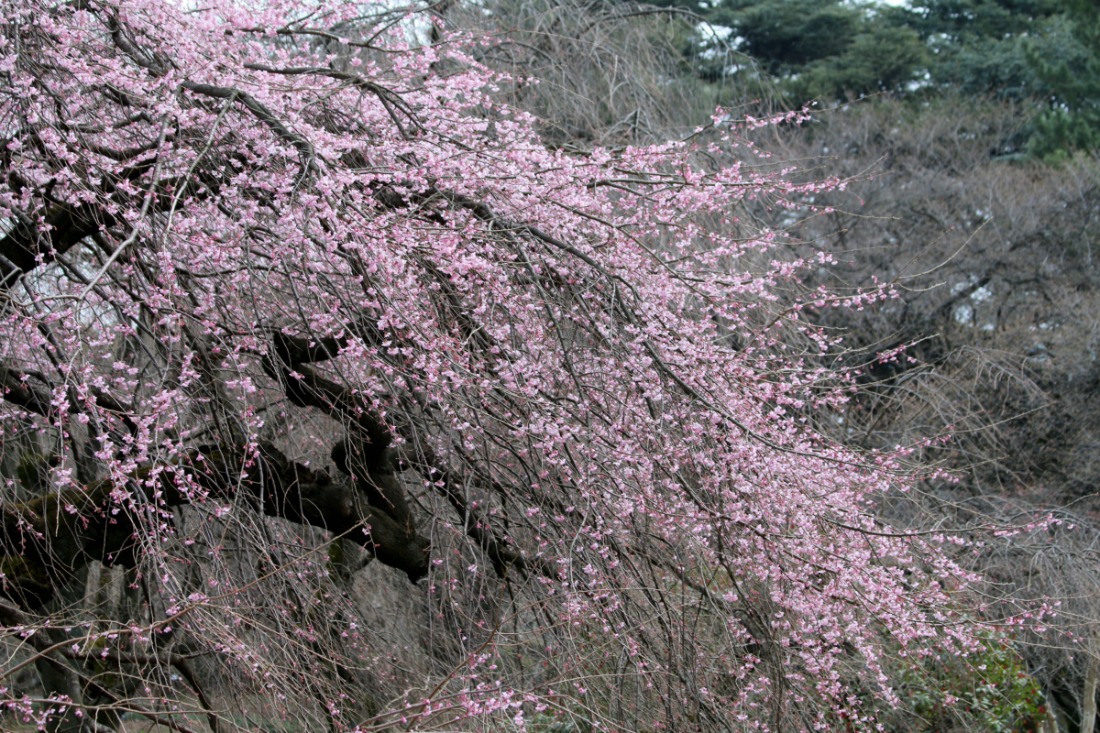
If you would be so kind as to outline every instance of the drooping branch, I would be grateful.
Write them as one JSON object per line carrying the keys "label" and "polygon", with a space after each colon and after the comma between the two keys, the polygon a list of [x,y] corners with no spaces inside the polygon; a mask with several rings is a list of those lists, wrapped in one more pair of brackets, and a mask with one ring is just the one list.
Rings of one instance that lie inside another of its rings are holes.
{"label": "drooping branch", "polygon": [[397,474],[397,466],[391,447],[392,437],[390,429],[368,404],[353,390],[321,375],[309,363],[328,360],[336,356],[343,340],[330,338],[312,341],[277,333],[273,336],[272,353],[264,362],[265,370],[279,382],[288,398],[296,405],[318,409],[348,426],[347,437],[332,449],[332,458],[338,469],[349,476],[360,495],[376,511],[384,514],[403,530],[408,541],[427,546],[427,541],[417,537],[416,524]]}
{"label": "drooping branch", "polygon": [[[298,405],[317,408],[335,417],[351,418],[354,426],[347,438],[333,448],[332,457],[338,469],[356,479],[359,487],[374,506],[379,506],[408,527],[414,527],[404,494],[394,475],[397,461],[389,448],[391,434],[365,402],[346,388],[319,375],[305,364],[333,359],[346,344],[346,338],[307,339],[279,333],[273,335],[273,352],[279,360],[278,364],[270,359],[265,363],[269,372],[280,379],[289,398]],[[416,428],[407,420],[400,420],[395,427],[416,450],[402,452],[402,460],[417,472],[425,482],[448,501],[462,520],[467,535],[486,555],[498,576],[505,577],[511,572],[525,573],[531,570],[546,577],[555,577],[557,572],[550,566],[537,561],[533,567],[525,556],[494,532],[489,521],[473,508],[456,487],[461,483],[445,468],[445,464],[416,434]],[[366,333],[371,344],[381,341],[376,327],[362,320],[350,328],[357,334]]]}
{"label": "drooping branch", "polygon": [[243,106],[258,120],[270,129],[278,138],[294,147],[298,151],[301,162],[301,170],[296,180],[295,186],[300,187],[312,176],[320,172],[316,154],[313,145],[306,137],[292,130],[270,110],[251,95],[242,90],[209,84],[187,81],[180,84],[183,88],[196,94],[239,103]]}
{"label": "drooping branch", "polygon": [[8,367],[0,365],[0,399],[42,416],[47,416],[51,409],[52,399],[48,391],[33,383],[27,376]]}
{"label": "drooping branch", "polygon": [[[197,488],[215,500],[239,499],[242,492],[266,515],[323,528],[348,537],[376,555],[381,562],[404,570],[414,582],[427,572],[428,542],[415,533],[406,508],[403,515],[380,501],[369,501],[359,486],[333,482],[329,476],[291,461],[268,443],[252,456],[231,445],[192,450],[184,458],[169,464],[147,464],[137,468],[124,484],[108,479],[35,498],[29,502],[0,504],[0,548],[6,585],[0,591],[11,598],[38,608],[46,604],[67,577],[94,559],[109,564],[133,564],[139,546],[143,509],[159,510],[191,503]],[[54,411],[50,390],[11,368],[0,366],[0,399],[46,418]],[[385,453],[390,438],[373,416],[366,413],[360,422]],[[319,377],[311,390],[301,391],[319,405],[321,396],[342,397],[329,381]],[[370,474],[377,483],[385,480],[393,498],[392,464],[387,468],[373,465]],[[110,410],[123,410],[122,404],[103,393],[96,400]],[[346,396],[332,403],[346,406]]]}
{"label": "drooping branch", "polygon": [[497,575],[504,579],[515,573],[524,574],[532,572],[547,578],[557,578],[557,572],[552,565],[541,560],[532,560],[528,558],[504,538],[497,536],[488,520],[472,507],[457,487],[462,484],[452,474],[439,468],[442,463],[425,447],[420,447],[421,458],[410,458],[410,465],[447,500],[463,522],[467,536],[485,553]]}
{"label": "drooping branch", "polygon": [[303,75],[328,77],[375,95],[386,110],[394,124],[406,134],[405,128],[396,112],[401,112],[403,116],[415,126],[420,126],[417,118],[406,102],[397,94],[383,86],[350,72],[321,67],[301,67],[277,68],[264,64],[245,64],[248,69],[289,76],[298,76]]}
{"label": "drooping branch", "polygon": [[386,564],[405,571],[413,582],[427,574],[429,545],[379,508],[369,505],[352,486],[292,461],[273,446],[264,443],[253,455],[217,448],[190,451],[184,459],[170,464],[147,464],[138,468],[123,486],[110,478],[25,502],[0,504],[0,547],[5,576],[0,593],[29,609],[42,609],[58,590],[60,582],[95,559],[107,565],[136,563],[149,513],[198,502],[244,500],[266,515],[324,529],[358,543]]}
{"label": "drooping branch", "polygon": [[9,289],[19,276],[30,271],[43,262],[52,261],[58,254],[62,254],[87,237],[116,223],[116,218],[97,203],[82,203],[76,205],[58,204],[43,214],[42,220],[34,222],[22,218],[0,241],[0,289]]}
{"label": "drooping branch", "polygon": [[[55,411],[51,388],[41,376],[19,371],[0,363],[0,400],[19,407],[36,415],[49,419]],[[132,435],[136,433],[138,427],[131,417],[132,409],[100,388],[94,386],[88,390],[98,406],[118,419]],[[70,405],[82,404],[71,387],[68,391]]]}

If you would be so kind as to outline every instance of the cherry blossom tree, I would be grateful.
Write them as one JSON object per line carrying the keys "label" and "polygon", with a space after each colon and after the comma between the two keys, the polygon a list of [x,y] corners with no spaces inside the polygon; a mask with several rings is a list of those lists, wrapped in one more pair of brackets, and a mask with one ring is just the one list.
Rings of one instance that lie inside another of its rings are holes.
{"label": "cherry blossom tree", "polygon": [[[875,520],[874,498],[915,482],[902,453],[855,453],[820,436],[813,416],[844,401],[851,381],[820,364],[831,337],[806,325],[788,294],[803,268],[829,264],[784,260],[775,233],[756,227],[742,205],[787,207],[839,182],[798,183],[738,138],[739,123],[719,114],[712,125],[668,144],[578,151],[546,147],[534,119],[504,104],[496,91],[511,83],[475,61],[494,38],[451,33],[434,7],[342,2],[212,0],[178,5],[157,0],[5,1],[0,46],[0,217],[0,437],[3,453],[0,699],[10,720],[57,731],[114,731],[135,715],[172,731],[289,730],[858,730],[873,726],[873,705],[895,699],[882,657],[969,648],[972,617],[963,594],[968,580],[934,535],[905,535]],[[385,643],[361,602],[401,575],[413,623],[433,629],[427,649]],[[817,307],[862,307],[882,293],[806,296]],[[353,581],[371,558],[390,570],[367,585]]]}

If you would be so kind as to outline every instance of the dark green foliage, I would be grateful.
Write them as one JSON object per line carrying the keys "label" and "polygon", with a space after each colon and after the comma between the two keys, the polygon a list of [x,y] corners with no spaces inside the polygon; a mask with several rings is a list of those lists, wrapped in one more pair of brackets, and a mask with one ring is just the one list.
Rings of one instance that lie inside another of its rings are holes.
{"label": "dark green foliage", "polygon": [[923,37],[932,53],[929,74],[934,85],[939,88],[953,88],[968,94],[980,93],[1010,99],[1040,98],[1049,92],[1029,57],[1038,49],[1044,56],[1064,54],[1066,40],[1058,4],[1049,0],[931,0],[917,13],[908,13],[903,21]]}
{"label": "dark green foliage", "polygon": [[842,54],[824,60],[796,78],[789,80],[786,85],[799,103],[814,99],[828,102],[858,98],[882,92],[904,92],[910,83],[919,79],[927,54],[918,36],[910,28],[866,25],[864,30],[852,39]]}
{"label": "dark green foliage", "polygon": [[1100,7],[1092,0],[1069,0],[1063,32],[1064,52],[1057,56],[1039,53],[1037,48],[1031,57],[1038,74],[1052,89],[1049,107],[1038,119],[1030,148],[1034,155],[1050,160],[1059,160],[1078,150],[1100,150]]}
{"label": "dark green foliage", "polygon": [[[1036,680],[1028,674],[1023,661],[1010,645],[1001,639],[989,638],[979,651],[966,658],[945,656],[916,662],[901,676],[900,693],[913,714],[906,717],[907,730],[931,733],[979,730],[991,733],[1030,733],[1039,730],[1045,716],[1044,698]],[[916,728],[916,721],[923,724]]]}
{"label": "dark green foliage", "polygon": [[944,35],[943,43],[964,45],[972,38],[1004,38],[1032,32],[1036,22],[1059,12],[1061,3],[1057,0],[922,0],[913,4],[920,7],[914,11],[904,11],[908,18],[905,22],[926,37]]}
{"label": "dark green foliage", "polygon": [[1050,161],[1062,159],[1076,151],[1100,149],[1100,6],[1093,0],[922,0],[905,7],[840,2],[836,0],[725,0],[708,4],[686,0],[661,0],[658,5],[692,11],[718,32],[702,30],[684,46],[686,63],[706,82],[726,81],[726,88],[763,89],[772,79],[781,93],[780,107],[795,108],[813,101],[827,105],[862,98],[886,95],[922,104],[945,94],[977,95],[1019,103],[1018,112],[1031,120],[1026,154]]}
{"label": "dark green foliage", "polygon": [[842,54],[853,42],[860,28],[860,12],[852,7],[835,2],[819,2],[815,0],[792,0],[788,2],[763,2],[751,5],[735,17],[737,33],[744,39],[740,49],[757,59],[772,73],[792,72],[805,65]]}
{"label": "dark green foliage", "polygon": [[[753,58],[764,71],[776,77],[787,97],[787,106],[797,106],[813,99],[829,102],[885,92],[903,91],[913,81],[920,77],[926,65],[925,45],[918,33],[896,21],[893,13],[870,12],[865,8],[832,0],[825,2],[813,0],[730,0],[704,14],[715,25],[732,28],[738,50]],[[756,69],[742,66],[741,76],[745,81],[757,74]]]}

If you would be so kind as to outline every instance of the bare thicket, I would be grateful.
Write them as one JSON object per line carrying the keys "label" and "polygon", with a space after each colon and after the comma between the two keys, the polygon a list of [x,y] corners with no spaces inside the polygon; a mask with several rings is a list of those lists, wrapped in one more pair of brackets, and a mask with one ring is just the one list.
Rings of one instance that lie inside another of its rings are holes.
{"label": "bare thicket", "polygon": [[454,3],[441,11],[448,25],[479,30],[495,40],[479,56],[480,61],[512,76],[512,83],[501,90],[503,99],[538,116],[542,136],[549,144],[577,147],[644,143],[687,134],[696,126],[708,123],[717,103],[729,104],[731,88],[705,85],[689,74],[682,52],[698,18],[681,8],[659,8],[638,3],[600,3],[583,0],[495,0],[487,3]]}

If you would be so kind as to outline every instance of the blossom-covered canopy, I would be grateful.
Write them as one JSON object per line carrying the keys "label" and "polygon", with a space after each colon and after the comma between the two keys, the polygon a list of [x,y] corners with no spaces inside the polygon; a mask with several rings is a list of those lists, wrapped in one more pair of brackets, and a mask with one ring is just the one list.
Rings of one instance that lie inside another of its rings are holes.
{"label": "blossom-covered canopy", "polygon": [[[784,289],[807,264],[780,255],[776,234],[755,228],[742,205],[797,206],[825,183],[798,184],[737,140],[738,125],[725,121],[669,144],[576,151],[544,146],[533,119],[501,102],[498,78],[476,60],[496,40],[451,34],[432,10],[336,1],[5,0],[0,26],[0,421],[4,473],[0,619],[15,668],[44,667],[40,700],[16,690],[15,671],[0,681],[5,706],[49,725],[114,726],[123,712],[187,730],[250,728],[229,710],[260,694],[272,710],[330,730],[543,725],[569,717],[606,730],[793,730],[862,718],[861,700],[892,694],[878,663],[884,649],[913,651],[945,643],[959,572],[937,548],[877,523],[868,501],[909,481],[894,457],[857,454],[820,437],[810,416],[843,398],[837,374],[820,366],[827,338],[807,325]],[[365,589],[338,579],[350,552],[406,573],[421,621],[446,648],[415,652],[382,643],[356,599]],[[115,566],[144,600],[108,614],[87,601]],[[862,307],[866,299],[809,294],[819,307]]]}

